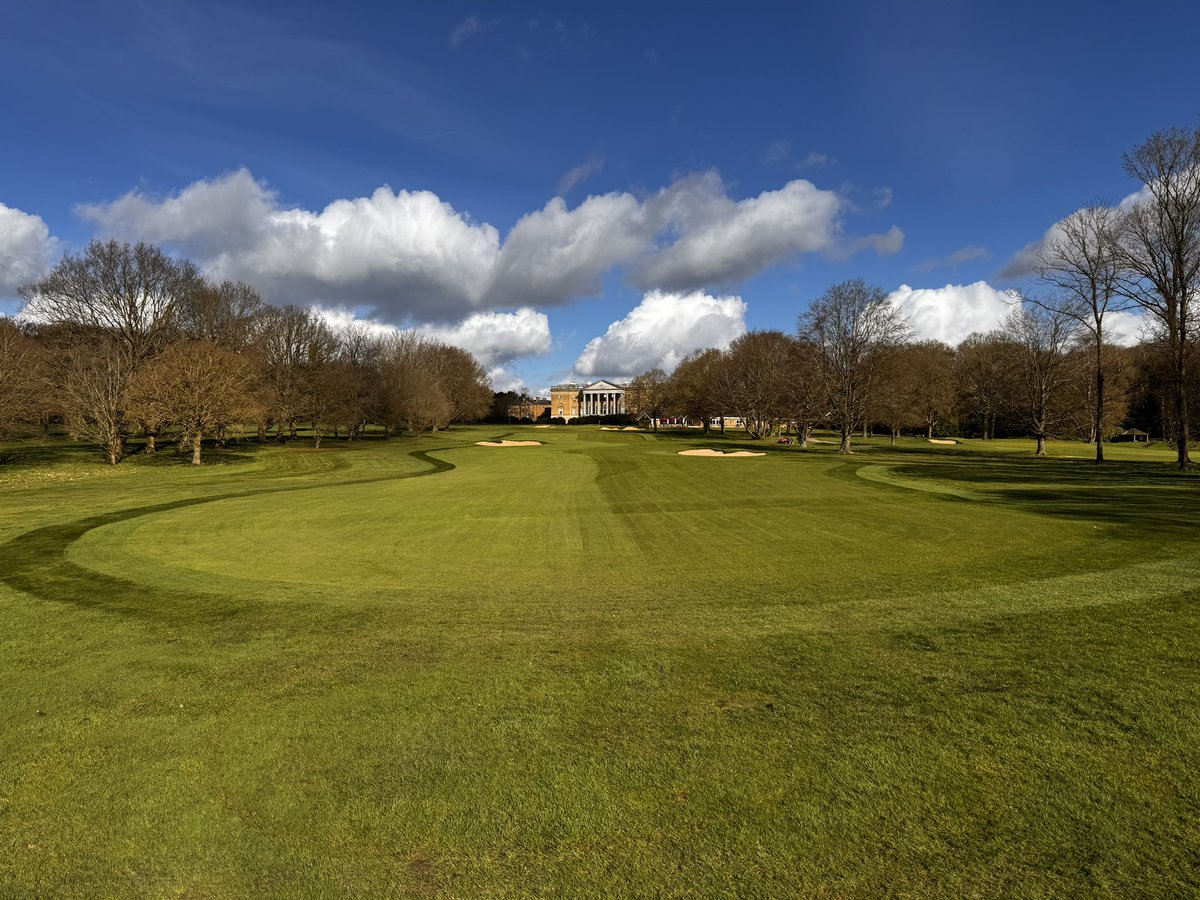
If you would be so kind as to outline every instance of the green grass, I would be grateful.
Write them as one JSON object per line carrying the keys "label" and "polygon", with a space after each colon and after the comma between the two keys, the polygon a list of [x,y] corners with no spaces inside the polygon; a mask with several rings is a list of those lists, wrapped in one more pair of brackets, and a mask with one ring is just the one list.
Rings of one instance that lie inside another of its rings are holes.
{"label": "green grass", "polygon": [[490,449],[472,443],[513,430],[494,426],[416,439],[212,451],[198,471],[166,454],[106,468],[89,447],[13,442],[0,451],[0,897],[525,896],[1183,896],[1200,890],[1200,546],[1198,481],[1172,472],[1168,450],[1115,445],[1099,470],[1083,445],[1053,444],[1053,459],[1032,459],[1030,442],[967,442],[951,448],[870,438],[856,455],[769,445],[767,458],[680,458],[683,447],[749,444],[731,435],[610,433],[590,428],[518,429],[545,447]]}

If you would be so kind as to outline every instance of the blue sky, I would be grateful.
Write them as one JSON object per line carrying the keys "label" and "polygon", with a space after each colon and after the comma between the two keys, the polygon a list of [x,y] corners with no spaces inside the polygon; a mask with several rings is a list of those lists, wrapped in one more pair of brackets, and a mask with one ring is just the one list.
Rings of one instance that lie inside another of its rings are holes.
{"label": "blue sky", "polygon": [[16,313],[15,287],[94,236],[144,237],[196,259],[210,274],[249,280],[275,302],[315,304],[395,324],[420,326],[478,352],[501,387],[520,382],[536,390],[573,375],[622,377],[753,328],[791,328],[809,301],[834,282],[860,276],[892,292],[921,333],[954,341],[973,328],[994,325],[1004,288],[1033,286],[1020,252],[1061,218],[1097,196],[1118,200],[1137,189],[1121,170],[1120,156],[1158,128],[1197,123],[1200,74],[1187,53],[1200,20],[1196,4],[990,3],[717,4],[713,3],[394,4],[8,3],[0,12],[0,83],[4,84],[0,170],[0,312]]}

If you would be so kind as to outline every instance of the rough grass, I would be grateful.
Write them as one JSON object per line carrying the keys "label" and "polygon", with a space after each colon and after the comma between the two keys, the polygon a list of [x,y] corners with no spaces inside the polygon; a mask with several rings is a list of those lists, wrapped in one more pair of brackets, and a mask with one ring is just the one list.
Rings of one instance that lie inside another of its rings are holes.
{"label": "rough grass", "polygon": [[1032,460],[1028,442],[969,442],[951,447],[869,441],[856,456],[770,445],[768,457],[730,460],[678,457],[685,446],[746,446],[733,437],[538,429],[543,448],[483,449],[472,443],[513,433],[493,427],[418,439],[214,451],[198,471],[165,456],[106,468],[87,447],[29,443],[3,447],[0,489],[0,897],[192,896],[1182,896],[1200,891],[1200,667],[1198,482],[1173,473],[1165,450],[1113,446],[1114,461],[1097,470],[1083,445],[1054,445],[1055,459]]}

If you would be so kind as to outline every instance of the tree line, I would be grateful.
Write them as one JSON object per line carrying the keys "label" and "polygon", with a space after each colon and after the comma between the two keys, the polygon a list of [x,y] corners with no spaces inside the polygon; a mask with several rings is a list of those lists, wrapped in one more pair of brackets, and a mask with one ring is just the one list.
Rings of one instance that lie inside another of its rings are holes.
{"label": "tree line", "polygon": [[309,429],[315,446],[330,432],[354,441],[372,424],[385,433],[434,431],[485,414],[492,396],[486,371],[470,353],[412,331],[379,335],[359,324],[336,330],[309,308],[268,305],[252,287],[240,282],[211,282],[191,262],[174,258],[151,244],[94,240],[81,254],[65,256],[45,277],[19,290],[26,303],[21,320],[0,319],[0,428],[32,423],[61,422],[73,437],[96,443],[114,466],[129,453],[131,438],[143,437],[145,453],[156,453],[158,439],[168,435],[199,464],[205,436],[224,444],[236,428],[251,427],[261,440],[295,438],[300,427]]}
{"label": "tree line", "polygon": [[[915,342],[903,319],[882,290],[855,279],[833,286],[800,317],[796,333],[755,331],[736,339],[726,351],[703,350],[685,359],[670,377],[657,368],[633,378],[627,397],[628,408],[656,419],[666,415],[691,416],[707,424],[712,417],[735,414],[754,438],[794,427],[802,444],[818,424],[840,432],[842,452],[849,452],[854,432],[880,425],[895,437],[902,429],[921,427],[930,438],[938,428],[990,438],[1000,431],[1031,433],[1042,456],[1050,436],[1076,436],[1094,442],[1097,462],[1103,461],[1103,443],[1129,419],[1156,430],[1175,447],[1180,469],[1189,467],[1188,447],[1198,385],[1193,363],[1197,347],[1196,305],[1200,302],[1200,128],[1159,131],[1123,157],[1124,170],[1143,186],[1138,194],[1117,206],[1097,200],[1057,223],[1039,249],[1037,271],[1045,293],[1015,296],[1012,310],[998,331],[970,335],[957,349],[932,341]],[[1113,312],[1142,311],[1145,337],[1134,349],[1114,346],[1108,337]]]}

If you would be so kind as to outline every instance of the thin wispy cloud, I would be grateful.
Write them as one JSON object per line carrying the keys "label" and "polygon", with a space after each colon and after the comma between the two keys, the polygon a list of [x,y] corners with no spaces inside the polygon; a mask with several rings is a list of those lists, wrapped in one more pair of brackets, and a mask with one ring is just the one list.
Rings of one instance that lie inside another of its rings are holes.
{"label": "thin wispy cloud", "polygon": [[474,15],[470,15],[456,25],[449,35],[448,44],[451,48],[457,48],[467,41],[481,35],[496,25],[499,20],[485,21]]}
{"label": "thin wispy cloud", "polygon": [[775,164],[786,161],[791,156],[791,142],[783,139],[774,139],[769,142],[763,155],[763,161],[767,164]]}
{"label": "thin wispy cloud", "polygon": [[812,151],[797,163],[797,167],[802,169],[811,168],[822,168],[830,166],[836,163],[836,158],[828,154]]}
{"label": "thin wispy cloud", "polygon": [[914,267],[915,271],[925,273],[941,269],[952,269],[964,263],[976,260],[987,259],[991,255],[987,248],[979,245],[967,245],[945,256],[933,259],[926,260]]}
{"label": "thin wispy cloud", "polygon": [[586,181],[603,169],[605,162],[604,157],[592,156],[583,163],[569,170],[560,180],[558,188],[558,194],[563,197],[576,186]]}

